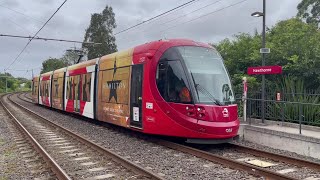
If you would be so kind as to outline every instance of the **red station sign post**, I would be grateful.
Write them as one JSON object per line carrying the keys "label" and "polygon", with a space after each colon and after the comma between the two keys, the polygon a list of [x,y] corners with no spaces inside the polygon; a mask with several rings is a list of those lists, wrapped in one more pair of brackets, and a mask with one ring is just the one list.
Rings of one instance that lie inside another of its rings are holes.
{"label": "red station sign post", "polygon": [[[264,66],[252,67],[248,67],[247,71],[248,75],[257,75],[274,74],[281,74],[282,72],[282,66],[275,65],[273,66]],[[247,87],[247,83],[245,78],[244,85],[244,92],[245,98],[244,102],[244,106],[246,106],[246,101]],[[263,102],[261,103],[264,103],[264,93],[261,95],[263,96],[262,100]],[[279,95],[277,93],[277,99],[280,99],[280,92]],[[262,121],[264,122],[264,117],[263,115]],[[262,91],[264,92],[264,85]],[[264,109],[262,109],[263,113],[264,115]],[[246,115],[246,112],[244,112],[244,115]],[[245,119],[247,117],[244,117],[244,121]]]}
{"label": "red station sign post", "polygon": [[268,74],[281,74],[282,72],[282,68],[283,67],[275,65],[277,66],[262,66],[254,67],[250,67],[247,69],[247,73],[250,75]]}

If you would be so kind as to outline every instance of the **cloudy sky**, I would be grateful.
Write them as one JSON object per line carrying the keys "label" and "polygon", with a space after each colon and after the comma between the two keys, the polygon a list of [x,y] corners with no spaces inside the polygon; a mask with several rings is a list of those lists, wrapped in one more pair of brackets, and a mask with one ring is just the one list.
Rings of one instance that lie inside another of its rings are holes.
{"label": "cloudy sky", "polygon": [[[128,48],[150,41],[166,38],[186,38],[208,43],[216,43],[225,38],[232,38],[232,35],[242,32],[253,33],[255,29],[261,32],[262,19],[251,17],[250,14],[256,11],[262,11],[262,0],[198,0],[188,6],[173,12],[158,19],[116,36],[116,41],[119,51]],[[113,32],[118,32],[129,27],[184,3],[190,0],[89,0],[68,0],[61,9],[48,24],[38,35],[40,37],[45,37],[83,41],[85,29],[89,26],[91,14],[96,13],[100,13],[106,5],[112,6],[115,13],[117,27]],[[0,34],[25,35],[34,35],[45,22],[61,4],[64,0],[0,0]],[[81,47],[79,44],[33,40],[26,50],[10,68],[9,72],[15,76],[20,76],[31,78],[31,71],[26,71],[29,69],[34,69],[34,73],[38,74],[41,68],[41,62],[50,57],[60,57],[64,54],[65,50],[74,47]],[[296,9],[297,5],[301,0],[267,0],[267,26],[270,27],[274,25],[279,21],[296,16]],[[0,71],[2,72],[17,57],[19,53],[29,40],[25,39],[19,39],[0,37]]]}

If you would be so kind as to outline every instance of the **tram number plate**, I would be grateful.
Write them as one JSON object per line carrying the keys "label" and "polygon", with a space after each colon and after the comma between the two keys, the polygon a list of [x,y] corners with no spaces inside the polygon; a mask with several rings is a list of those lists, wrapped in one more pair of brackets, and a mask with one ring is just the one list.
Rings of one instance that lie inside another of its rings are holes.
{"label": "tram number plate", "polygon": [[133,121],[139,121],[139,107],[133,107]]}

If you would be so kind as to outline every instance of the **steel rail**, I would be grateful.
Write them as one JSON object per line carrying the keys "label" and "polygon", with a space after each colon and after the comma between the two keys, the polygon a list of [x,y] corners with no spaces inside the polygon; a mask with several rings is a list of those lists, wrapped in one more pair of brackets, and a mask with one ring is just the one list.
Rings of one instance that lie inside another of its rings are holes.
{"label": "steel rail", "polygon": [[235,144],[231,143],[229,143],[228,146],[229,146],[236,149],[242,152],[251,154],[257,156],[264,157],[278,161],[279,161],[300,166],[306,167],[320,171],[320,164],[315,162],[305,160],[287,156],[283,155],[276,154],[269,152],[264,151],[255,149],[248,147]]}
{"label": "steel rail", "polygon": [[[29,102],[29,103],[34,103],[32,102],[32,99],[26,96],[27,93],[20,93],[18,94],[18,98],[26,102]],[[24,98],[21,97],[23,95]],[[25,99],[24,99],[25,98]]]}
{"label": "steel rail", "polygon": [[[257,176],[255,175],[266,177],[272,179],[280,179],[278,180],[285,179],[294,179],[294,178],[277,173],[258,167],[244,163],[233,160],[232,160],[219,156],[200,150],[186,146],[185,146],[171,142],[166,141],[158,139],[155,143],[159,144],[166,147],[173,149],[199,157],[216,163],[228,165],[226,166],[246,171],[251,174]],[[31,102],[24,100],[26,99],[20,99],[25,101],[30,103]],[[258,154],[257,152],[256,154],[261,156],[262,154],[263,153]],[[316,168],[318,164],[317,163],[314,167]],[[296,164],[299,165],[305,165],[303,164]],[[254,152],[251,153],[254,155]],[[231,143],[230,146],[232,145]],[[265,151],[260,151],[263,152]]]}
{"label": "steel rail", "polygon": [[32,98],[27,96],[28,93],[24,93],[24,97],[27,99],[28,99],[32,101]]}
{"label": "steel rail", "polygon": [[[15,124],[22,133],[29,139],[31,143],[34,147],[42,156],[51,168],[53,172],[54,172],[58,179],[63,180],[71,180],[71,179],[67,174],[57,163],[47,152],[40,144],[26,129],[18,120],[6,106],[2,99],[7,95],[3,95],[2,95],[0,99],[0,102],[3,107],[7,113],[11,116],[14,121]],[[10,95],[8,95],[8,96],[12,96]]]}
{"label": "steel rail", "polygon": [[124,167],[138,174],[141,174],[152,179],[160,180],[164,180],[163,178],[157,175],[150,171],[145,169],[138,165],[134,163],[129,161],[126,159],[107,149],[95,143],[90,141],[83,137],[59,125],[53,122],[31,110],[20,104],[16,102],[11,99],[9,99],[11,102],[18,106],[22,109],[31,114],[43,120],[54,127],[61,129],[74,138],[75,138],[85,144],[103,154],[109,157],[114,161],[120,164]]}
{"label": "steel rail", "polygon": [[281,174],[268,170],[255,166],[227,158],[204,151],[190,147],[175,143],[163,140],[157,140],[155,143],[169,148],[193,155],[199,158],[205,159],[211,161],[215,163],[221,164],[232,168],[245,171],[252,175],[256,176],[260,176],[264,177],[268,179],[283,180],[294,180],[295,178]]}

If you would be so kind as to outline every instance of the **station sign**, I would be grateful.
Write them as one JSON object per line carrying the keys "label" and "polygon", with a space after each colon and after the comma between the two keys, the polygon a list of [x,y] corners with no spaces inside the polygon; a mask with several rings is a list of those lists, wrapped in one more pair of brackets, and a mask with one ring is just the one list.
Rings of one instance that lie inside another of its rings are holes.
{"label": "station sign", "polygon": [[270,48],[261,48],[260,51],[261,54],[266,54],[270,53]]}
{"label": "station sign", "polygon": [[250,75],[268,74],[281,74],[282,72],[282,66],[260,66],[258,67],[250,67],[247,69],[247,73]]}

